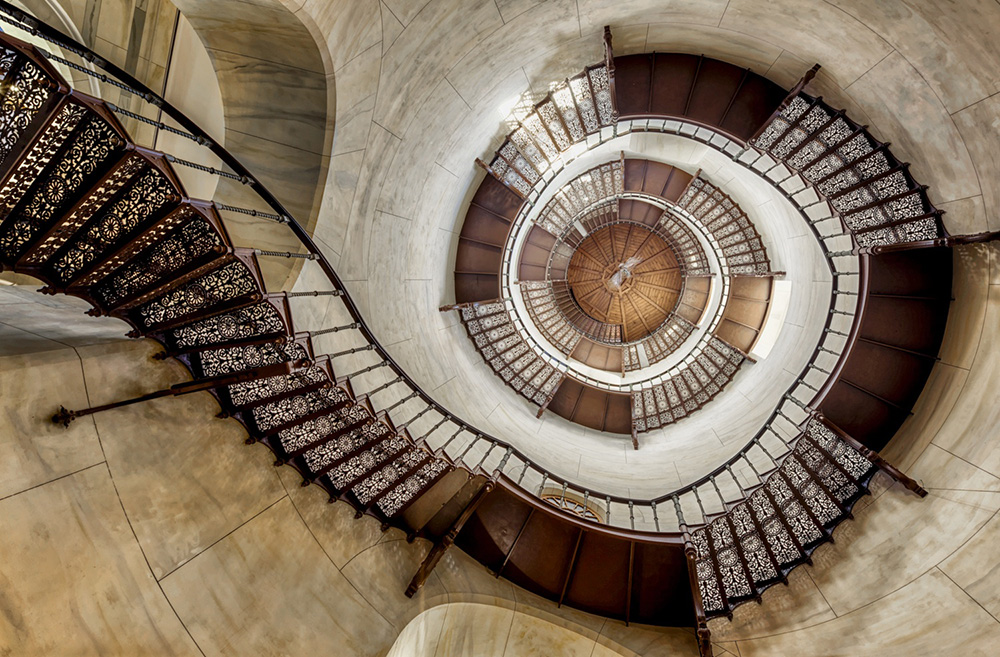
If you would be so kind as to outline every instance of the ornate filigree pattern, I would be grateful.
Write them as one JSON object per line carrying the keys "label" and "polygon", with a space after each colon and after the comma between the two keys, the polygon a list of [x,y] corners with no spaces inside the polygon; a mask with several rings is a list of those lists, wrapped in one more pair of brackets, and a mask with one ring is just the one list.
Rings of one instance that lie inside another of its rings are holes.
{"label": "ornate filigree pattern", "polygon": [[414,448],[404,452],[400,457],[376,471],[353,487],[352,491],[361,503],[366,505],[394,485],[411,470],[428,458],[428,454],[422,450]]}
{"label": "ornate filigree pattern", "polygon": [[610,90],[610,78],[608,70],[606,66],[602,65],[588,68],[588,74],[601,127],[613,125],[613,101]]}
{"label": "ornate filigree pattern", "polygon": [[524,397],[540,406],[545,404],[554,392],[562,378],[561,373],[534,353],[517,331],[503,303],[493,303],[462,309],[462,319],[470,337],[478,350],[497,375]]}
{"label": "ornate filigree pattern", "polygon": [[680,365],[665,376],[663,382],[632,393],[632,416],[633,426],[637,432],[649,431],[675,422],[704,406],[728,385],[746,358],[742,354],[714,336],[692,361]]}
{"label": "ornate filigree pattern", "polygon": [[154,217],[159,210],[165,206],[174,188],[159,171],[149,168],[124,190],[111,208],[100,215],[82,231],[83,235],[77,236],[51,267],[52,275],[62,282],[69,282],[85,267],[96,260],[109,249],[121,243],[135,230]]}
{"label": "ornate filigree pattern", "polygon": [[722,517],[691,533],[696,552],[696,573],[708,616],[722,615],[784,577],[791,568],[807,559],[812,550],[825,536],[820,527],[831,528],[847,517],[853,504],[865,491],[875,466],[820,421],[813,419],[788,456],[760,488]]}
{"label": "ornate filigree pattern", "polygon": [[[343,490],[351,483],[360,479],[407,448],[410,444],[404,437],[398,434],[390,434],[387,439],[377,442],[351,457],[328,473],[328,478],[337,490]],[[387,477],[390,470],[385,470]]]}
{"label": "ornate filigree pattern", "polygon": [[260,405],[253,408],[252,415],[254,422],[259,430],[267,431],[283,425],[291,423],[306,416],[340,404],[345,400],[346,394],[342,389],[334,387],[311,391],[306,393]]}
{"label": "ornate filigree pattern", "polygon": [[770,272],[770,263],[766,249],[755,227],[740,207],[726,194],[710,182],[698,176],[693,179],[677,204],[698,219],[719,243],[724,257],[732,275],[763,275]]}
{"label": "ornate filigree pattern", "polygon": [[[357,426],[357,429],[350,432],[343,432],[345,436],[360,430],[363,423],[369,422],[368,426],[379,424],[369,421],[373,418],[366,408],[360,404],[355,404],[344,409],[299,422],[281,430],[278,435],[282,446],[288,453],[293,453],[315,445],[334,433],[342,430],[346,427]],[[336,394],[339,401],[347,400],[347,393],[341,390]],[[323,444],[330,444],[330,440]]]}
{"label": "ornate filigree pattern", "polygon": [[123,300],[139,292],[146,291],[171,279],[171,274],[188,264],[223,246],[222,238],[203,217],[188,209],[181,212],[190,219],[182,228],[159,241],[148,251],[139,255],[92,288],[94,297],[105,306],[116,306]]}
{"label": "ornate filigree pattern", "polygon": [[22,55],[10,49],[2,48],[3,52],[0,57],[9,64],[3,86],[5,92],[0,100],[0,160],[6,158],[18,141],[34,117],[39,111],[52,92],[48,85],[49,80],[42,70]]}
{"label": "ornate filigree pattern", "polygon": [[195,321],[172,330],[168,334],[179,349],[222,344],[285,332],[286,328],[283,320],[275,308],[270,303],[260,303],[211,317]]}
{"label": "ornate filigree pattern", "polygon": [[[335,439],[322,442],[303,454],[305,461],[312,472],[319,473],[331,468],[339,461],[356,452],[367,445],[371,445],[383,440],[393,432],[382,422],[370,422],[357,429],[347,432]],[[359,421],[357,416],[346,424]],[[311,444],[317,442],[313,440]]]}
{"label": "ornate filigree pattern", "polygon": [[[22,253],[28,245],[52,225],[74,202],[86,183],[116,150],[113,145],[114,133],[105,121],[96,115],[87,116],[83,107],[74,103],[67,103],[21,162],[0,193],[3,203],[2,214],[8,221],[8,226],[0,237],[0,249],[8,259],[14,259]],[[63,150],[68,139],[70,145]]]}
{"label": "ornate filigree pattern", "polygon": [[522,293],[529,316],[534,324],[548,341],[554,345],[562,354],[569,355],[577,345],[582,336],[566,319],[557,306],[551,283],[544,281],[522,281],[520,285]]}
{"label": "ornate filigree pattern", "polygon": [[227,264],[164,295],[139,307],[137,315],[140,322],[147,328],[196,313],[208,309],[221,302],[231,300],[257,291],[257,283],[245,264],[238,261]]}
{"label": "ornate filigree pattern", "polygon": [[661,327],[658,331],[650,335],[642,344],[650,364],[659,362],[678,349],[683,342],[692,334],[696,326],[680,316],[673,315]]}
{"label": "ornate filigree pattern", "polygon": [[669,235],[679,263],[682,267],[686,276],[710,276],[711,272],[706,253],[691,228],[685,223],[669,212],[664,212],[657,224],[661,233]]}
{"label": "ornate filigree pattern", "polygon": [[305,359],[309,356],[303,347],[296,343],[279,344],[274,342],[257,345],[247,345],[208,350],[194,355],[193,361],[204,377],[222,376],[250,369]]}
{"label": "ornate filigree pattern", "polygon": [[130,180],[146,166],[145,160],[134,154],[118,164],[111,174],[101,179],[96,189],[91,190],[83,200],[76,205],[71,214],[60,221],[51,229],[45,240],[31,251],[25,259],[27,264],[36,265],[47,261],[84,225],[113,199]]}
{"label": "ornate filigree pattern", "polygon": [[614,116],[609,73],[604,64],[586,68],[583,73],[559,85],[544,99],[518,121],[518,125],[509,135],[489,165],[494,176],[525,197],[540,177],[562,153],[602,127],[612,125]]}
{"label": "ornate filigree pattern", "polygon": [[880,142],[872,137],[865,129],[825,104],[822,100],[802,93],[791,102],[788,108],[774,118],[753,145],[798,171],[823,194],[853,232],[859,245],[865,247],[932,239],[943,236],[938,211],[933,208],[924,191]]}
{"label": "ornate filigree pattern", "polygon": [[277,397],[295,390],[329,381],[325,371],[318,367],[312,367],[302,371],[289,374],[267,377],[228,386],[228,392],[231,402],[238,407],[244,407]]}
{"label": "ornate filigree pattern", "polygon": [[621,160],[616,160],[590,169],[563,186],[552,198],[535,220],[535,224],[557,237],[562,237],[571,227],[574,221],[581,219],[581,215],[596,204],[607,199],[613,199],[624,192],[624,172]]}
{"label": "ornate filigree pattern", "polygon": [[391,517],[397,513],[413,499],[426,490],[449,468],[448,464],[444,460],[433,459],[384,496],[377,504],[386,516]]}

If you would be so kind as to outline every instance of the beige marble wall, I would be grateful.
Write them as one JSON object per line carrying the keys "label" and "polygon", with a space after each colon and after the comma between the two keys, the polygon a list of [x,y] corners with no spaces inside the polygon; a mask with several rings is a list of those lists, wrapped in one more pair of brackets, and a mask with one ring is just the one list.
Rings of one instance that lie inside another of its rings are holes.
{"label": "beige marble wall", "polygon": [[995,591],[1000,560],[995,544],[1000,495],[995,395],[998,355],[993,339],[1000,316],[996,246],[963,247],[955,252],[955,298],[945,337],[946,347],[913,414],[883,453],[921,482],[930,495],[921,500],[880,475],[873,497],[860,502],[853,521],[843,524],[835,533],[836,543],[819,549],[814,556],[814,567],[803,569],[809,586],[772,589],[765,594],[763,606],[738,608],[734,621],[714,621],[711,628],[720,641],[734,640],[741,655],[800,654],[977,655],[993,655],[1000,632],[1000,615]]}
{"label": "beige marble wall", "polygon": [[[0,653],[30,656],[73,654],[132,655],[221,655],[282,654],[385,655],[403,630],[448,615],[452,634],[483,646],[483,630],[497,613],[517,615],[518,623],[508,627],[513,654],[537,654],[570,643],[601,654],[697,654],[689,631],[630,627],[557,606],[496,579],[460,551],[450,550],[416,598],[406,598],[402,592],[430,545],[422,540],[410,545],[396,529],[384,534],[371,518],[356,520],[346,503],[331,504],[317,487],[303,488],[290,468],[275,469],[265,447],[246,445],[235,421],[214,419],[215,402],[206,394],[161,399],[76,420],[68,429],[53,425],[49,418],[59,403],[75,409],[135,396],[185,379],[180,366],[151,360],[157,346],[141,341],[87,346],[0,357],[0,440],[6,456],[0,471],[0,582]],[[445,604],[471,603],[482,622],[463,626],[470,616]]]}
{"label": "beige marble wall", "polygon": [[[292,56],[307,58],[297,99],[318,99],[321,76],[337,131],[314,130],[308,143],[278,145],[250,134],[260,129],[297,133],[321,114],[294,114],[283,125],[263,125],[248,96],[227,95],[230,117],[250,126],[239,148],[284,186],[281,192],[318,211],[314,233],[339,266],[365,313],[418,380],[455,411],[477,422],[490,417],[523,431],[530,409],[511,393],[487,408],[467,394],[474,382],[491,378],[452,316],[435,312],[448,299],[450,262],[468,187],[477,179],[472,159],[489,155],[503,131],[501,107],[600,58],[599,29],[610,21],[622,52],[648,49],[697,51],[739,61],[789,85],[816,60],[824,66],[815,87],[896,144],[958,232],[999,229],[997,51],[990,38],[1000,24],[1000,7],[983,0],[946,5],[920,0],[805,2],[799,0],[710,2],[581,0],[571,3],[524,0],[283,0],[320,48],[311,54],[271,47],[255,78],[287,81]],[[452,603],[485,603],[488,616],[525,614],[522,633],[541,647],[563,631],[540,631],[538,618],[586,638],[593,654],[694,654],[691,634],[625,626],[551,605],[490,576],[457,550],[448,554],[417,601],[400,593],[428,546],[378,528],[272,467],[262,447],[244,447],[230,422],[211,419],[212,402],[204,396],[165,400],[100,416],[58,433],[44,421],[55,403],[75,405],[139,393],[180,379],[180,370],[146,360],[153,349],[144,343],[65,349],[43,336],[0,364],[6,462],[0,489],[3,590],[0,647],[14,654],[263,654],[323,650],[332,654],[385,654],[402,631],[441,637]],[[998,639],[1000,464],[995,397],[1000,370],[994,339],[1000,323],[1000,260],[996,246],[957,252],[955,300],[942,357],[912,417],[885,453],[923,481],[931,495],[922,501],[884,480],[815,559],[757,605],[742,606],[733,621],[712,622],[719,655],[993,655]],[[252,35],[226,29],[224,2],[194,6],[208,50],[251,57],[249,36],[285,36],[286,18]],[[222,62],[233,89],[248,89],[253,81]],[[332,303],[314,314],[316,323],[340,320]],[[278,16],[275,4],[261,0],[239,8],[262,7],[259,16]],[[311,175],[327,181],[319,199],[304,181]],[[318,167],[288,165],[318,156]],[[44,385],[58,372],[59,393]],[[410,325],[429,337],[415,341]]]}
{"label": "beige marble wall", "polygon": [[[586,0],[570,3],[521,0],[494,3],[461,1],[329,3],[304,1],[300,8],[319,24],[338,74],[338,123],[326,196],[316,234],[339,257],[338,266],[368,311],[367,317],[418,381],[454,411],[475,422],[523,436],[571,433],[580,445],[603,439],[547,418],[535,423],[529,406],[501,387],[472,351],[460,325],[434,310],[450,300],[450,269],[469,187],[478,181],[472,159],[489,156],[504,132],[502,110],[525,91],[543,92],[546,84],[600,58],[599,30],[611,23],[618,52],[669,51],[696,52],[741,63],[790,86],[816,61],[824,66],[812,88],[875,130],[927,185],[953,233],[971,233],[1000,227],[996,219],[1000,108],[997,104],[997,52],[990,35],[1000,28],[1000,7],[985,1],[947,5],[917,0],[807,2],[740,0],[713,3]],[[903,626],[920,624],[922,608],[903,595],[927,593],[954,611],[973,605],[996,609],[990,594],[993,566],[977,567],[989,549],[997,504],[995,441],[991,433],[994,359],[986,330],[995,325],[989,259],[984,249],[966,249],[957,256],[954,306],[941,359],[912,418],[886,453],[925,481],[932,495],[922,502],[880,481],[878,499],[857,511],[858,520],[838,531],[838,544],[817,554],[817,567],[796,573],[790,587],[770,590],[762,607],[743,607],[734,624],[719,623],[716,631],[733,654],[824,654],[823,648],[780,642],[809,636],[832,651],[883,651],[894,643],[878,623],[858,641],[849,640],[838,618],[878,611]],[[995,632],[995,619],[979,612],[966,615],[974,629],[960,633],[930,631],[931,639],[900,637],[898,651],[913,654],[979,654]],[[583,461],[561,459],[570,476],[583,476]],[[961,585],[975,598],[956,596]]]}
{"label": "beige marble wall", "polygon": [[[515,609],[467,602],[453,602],[430,609],[412,620],[399,635],[389,652],[387,657],[451,657],[479,655],[493,657],[545,657],[553,655],[565,655],[569,657],[622,657],[642,654],[682,655],[690,653],[690,637],[685,637],[675,644],[661,640],[651,653],[649,643],[643,642],[621,645],[610,636],[566,624],[562,624]],[[644,652],[635,652],[636,647]]]}

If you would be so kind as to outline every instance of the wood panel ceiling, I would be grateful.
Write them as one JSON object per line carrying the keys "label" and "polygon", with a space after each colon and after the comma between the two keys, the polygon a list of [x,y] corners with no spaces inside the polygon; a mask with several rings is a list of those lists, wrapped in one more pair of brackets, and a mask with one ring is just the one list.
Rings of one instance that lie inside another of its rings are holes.
{"label": "wood panel ceiling", "polygon": [[577,302],[583,311],[595,319],[609,324],[620,324],[623,328],[623,338],[626,342],[640,339],[655,331],[675,308],[682,286],[682,274],[673,250],[663,239],[641,226],[629,223],[606,226],[589,235],[577,248],[570,262],[567,278]]}

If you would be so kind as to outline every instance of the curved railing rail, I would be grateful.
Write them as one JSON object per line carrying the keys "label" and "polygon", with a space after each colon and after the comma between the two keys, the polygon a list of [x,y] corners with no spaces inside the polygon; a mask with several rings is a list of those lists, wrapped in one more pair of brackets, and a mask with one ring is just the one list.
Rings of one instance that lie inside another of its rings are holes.
{"label": "curved railing rail", "polygon": [[[412,391],[384,409],[387,413],[414,398],[425,406],[410,419],[396,426],[404,427],[433,410],[441,419],[422,437],[451,434],[435,451],[471,472],[497,478],[506,477],[527,491],[539,492],[555,487],[583,498],[585,506],[596,500],[604,503],[604,521],[633,529],[646,529],[676,533],[687,527],[707,523],[715,512],[746,494],[732,467],[742,460],[759,479],[778,467],[798,429],[779,430],[778,418],[795,428],[811,413],[808,404],[815,406],[825,391],[806,382],[805,377],[815,371],[829,376],[834,372],[817,366],[819,358],[838,357],[838,368],[844,357],[839,352],[822,346],[833,336],[848,338],[856,332],[857,316],[849,311],[836,308],[840,296],[857,294],[840,286],[840,278],[835,274],[831,306],[821,344],[762,429],[746,444],[739,454],[694,483],[655,498],[642,500],[592,491],[554,475],[512,445],[484,433],[439,404],[409,376],[372,332],[336,271],[308,233],[268,188],[237,158],[187,116],[133,76],[56,29],[28,15],[4,0],[0,0],[0,20],[19,27],[60,49],[66,57],[39,50],[46,57],[134,95],[175,121],[180,129],[106,102],[108,108],[120,115],[191,140],[214,154],[228,170],[202,165],[167,155],[167,161],[239,182],[256,194],[269,211],[216,203],[218,209],[287,226],[306,252],[294,255],[315,262],[334,289],[326,292],[296,292],[296,296],[324,295],[338,296],[353,321],[348,325],[314,332],[357,331],[366,345],[330,355],[330,360],[349,353],[373,352],[379,363],[368,368],[387,367],[396,377],[370,394],[400,382]],[[650,120],[629,122],[628,131],[658,129],[668,133],[667,123],[677,124],[674,132],[703,142],[733,156],[739,147],[729,139],[721,147],[716,141],[722,136],[702,127],[674,122]],[[687,522],[680,516],[661,525],[656,506],[672,500],[688,511]],[[834,217],[811,221],[804,212],[809,206],[797,206],[818,238],[823,239],[815,225]],[[830,258],[852,256],[851,251],[827,252]],[[801,391],[810,390],[816,393],[809,402],[794,395],[810,395]],[[713,491],[718,502],[701,499]],[[864,272],[842,272],[843,276],[854,274],[864,278]],[[723,476],[731,476],[731,486],[722,481]],[[635,521],[637,510],[641,519],[638,527]],[[283,255],[261,251],[267,255]],[[447,423],[448,431],[440,431]]]}

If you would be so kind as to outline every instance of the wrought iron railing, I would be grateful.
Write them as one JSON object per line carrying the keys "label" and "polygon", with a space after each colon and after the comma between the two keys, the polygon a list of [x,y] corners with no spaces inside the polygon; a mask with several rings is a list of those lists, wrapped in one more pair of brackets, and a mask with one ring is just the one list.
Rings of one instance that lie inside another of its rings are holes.
{"label": "wrought iron railing", "polygon": [[[128,73],[62,33],[0,0],[0,20],[21,28],[61,50],[61,54],[41,51],[49,58],[141,99],[158,118],[161,112],[180,127],[107,102],[108,108],[121,116],[187,139],[207,149],[222,162],[222,169],[167,155],[168,162],[238,182],[253,192],[267,209],[250,208],[218,202],[214,205],[219,210],[286,226],[302,247],[302,253],[255,250],[260,255],[301,258],[318,266],[331,288],[289,293],[291,297],[337,296],[350,318],[344,325],[313,330],[313,334],[357,335],[361,344],[328,355],[330,360],[359,354],[372,356],[376,361],[354,374],[385,368],[389,373],[388,382],[368,391],[369,400],[397,386],[394,398],[382,404],[386,415],[406,405],[419,405],[398,427],[406,427],[427,415],[430,427],[419,439],[451,462],[472,472],[505,481],[538,495],[552,487],[583,499],[585,506],[597,503],[605,522],[623,527],[669,532],[707,523],[720,509],[745,496],[745,487],[733,470],[737,464],[744,464],[761,479],[777,468],[793,446],[798,427],[826,390],[805,380],[810,376],[833,376],[844,357],[832,342],[841,339],[848,344],[856,328],[857,316],[842,300],[858,294],[841,286],[842,277],[853,275],[865,280],[864,267],[856,271],[830,265],[835,280],[824,334],[812,357],[765,424],[736,455],[697,481],[651,499],[636,499],[587,489],[555,474],[512,445],[482,432],[444,407],[411,378],[375,336],[337,272],[309,234],[276,197],[239,159],[173,105]],[[608,133],[609,137],[642,130],[654,130],[689,137],[731,155],[740,155],[740,146],[708,129],[676,121],[645,120],[616,125]],[[806,210],[824,203],[820,200],[804,205],[795,200],[801,189],[788,194],[822,244],[844,234],[821,234],[817,226],[836,217],[809,219]],[[834,252],[825,246],[829,263],[855,261],[850,250]],[[659,518],[658,505],[674,501],[680,513]],[[764,156],[748,162],[738,157],[737,162],[754,169]],[[792,174],[780,181],[770,181],[778,188],[796,177]]]}

